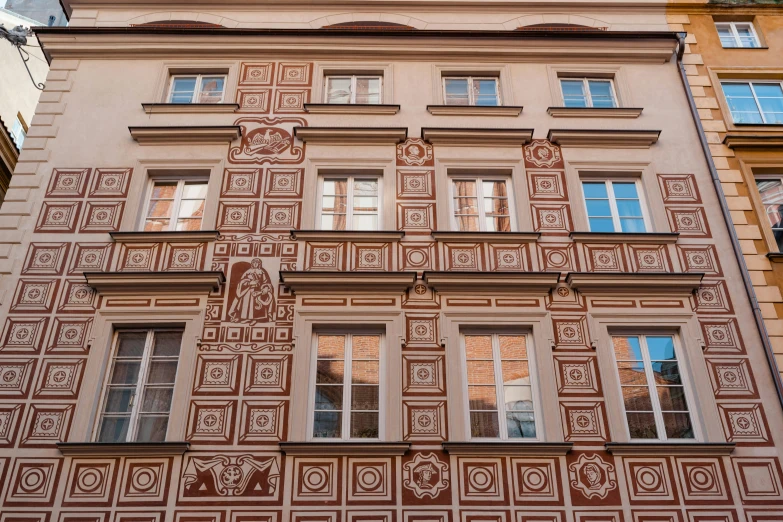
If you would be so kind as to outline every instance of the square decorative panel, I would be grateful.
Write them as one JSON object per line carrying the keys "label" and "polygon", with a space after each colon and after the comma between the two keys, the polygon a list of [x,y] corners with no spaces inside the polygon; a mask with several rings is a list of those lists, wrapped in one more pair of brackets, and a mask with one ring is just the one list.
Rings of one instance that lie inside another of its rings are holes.
{"label": "square decorative panel", "polygon": [[35,227],[35,232],[45,233],[49,232],[58,233],[74,233],[80,214],[82,203],[77,201],[71,202],[56,202],[44,201],[40,214]]}
{"label": "square decorative panel", "polygon": [[16,291],[11,304],[11,313],[28,312],[49,312],[52,310],[60,281],[55,279],[20,279],[17,285]]}
{"label": "square decorative panel", "polygon": [[264,202],[262,207],[261,230],[283,230],[298,229],[300,225],[300,216],[301,202],[282,202],[276,203],[268,202]]}
{"label": "square decorative panel", "polygon": [[48,198],[82,198],[86,191],[91,171],[88,167],[84,169],[54,169],[52,175],[45,197]]}
{"label": "square decorative panel", "polygon": [[398,170],[396,175],[397,185],[397,199],[414,199],[435,200],[435,172],[432,170]]}
{"label": "square decorative panel", "polygon": [[272,85],[274,78],[274,63],[242,63],[241,67],[239,85]]}
{"label": "square decorative panel", "polygon": [[272,89],[239,88],[237,92],[237,101],[240,106],[239,112],[250,112],[260,114],[265,114],[269,112]]}
{"label": "square decorative panel", "polygon": [[218,210],[218,215],[217,228],[222,231],[243,232],[256,232],[258,204],[257,202],[220,202]]}
{"label": "square decorative panel", "polygon": [[89,198],[126,198],[128,194],[133,169],[96,169],[93,179],[89,194]]}
{"label": "square decorative panel", "polygon": [[285,439],[286,431],[288,401],[243,401],[239,422],[239,445],[248,444],[253,445],[276,442]]}
{"label": "square decorative panel", "polygon": [[305,113],[304,105],[310,101],[310,89],[276,89],[275,94],[274,112],[278,114]]}
{"label": "square decorative panel", "polygon": [[254,199],[259,197],[260,193],[260,185],[262,169],[225,169],[221,191],[221,198],[243,198]]}
{"label": "square decorative panel", "polygon": [[111,202],[101,203],[88,201],[85,206],[80,232],[111,232],[118,231],[121,223],[124,207],[124,202]]}
{"label": "square decorative panel", "polygon": [[39,318],[7,317],[5,323],[0,339],[0,353],[5,354],[35,354],[39,353],[47,332],[48,318]]}
{"label": "square decorative panel", "polygon": [[264,198],[301,198],[303,194],[303,183],[304,173],[303,169],[269,168],[265,170],[264,183]]}
{"label": "square decorative panel", "polygon": [[282,63],[278,64],[278,72],[277,85],[282,86],[310,86],[312,81],[312,63]]}
{"label": "square decorative panel", "polygon": [[29,248],[26,260],[22,269],[22,274],[50,275],[62,275],[69,251],[70,243],[32,243]]}

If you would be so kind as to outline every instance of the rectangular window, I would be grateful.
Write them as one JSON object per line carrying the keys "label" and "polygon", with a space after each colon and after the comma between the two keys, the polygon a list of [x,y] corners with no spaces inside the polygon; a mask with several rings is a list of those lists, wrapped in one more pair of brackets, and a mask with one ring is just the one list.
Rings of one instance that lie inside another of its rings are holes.
{"label": "rectangular window", "polygon": [[617,107],[616,97],[612,80],[608,79],[572,78],[574,79],[561,79],[560,81],[565,107],[584,107],[607,108]]}
{"label": "rectangular window", "polygon": [[176,329],[153,329],[149,330],[119,330],[115,335],[111,364],[104,390],[97,438],[98,442],[165,442],[183,333]]}
{"label": "rectangular window", "polygon": [[533,386],[531,381],[530,360],[528,349],[527,336],[523,334],[513,334],[478,333],[462,335],[466,360],[468,392],[468,407],[470,414],[470,432],[472,438],[498,438],[503,439],[536,438],[536,430]]}
{"label": "rectangular window", "polygon": [[19,150],[21,150],[23,146],[24,141],[26,137],[26,127],[23,122],[21,114],[19,114],[13,124],[10,133],[13,140]]}
{"label": "rectangular window", "polygon": [[642,205],[636,181],[583,181],[582,184],[589,223],[591,232],[612,232],[643,233],[647,231]]}
{"label": "rectangular window", "polygon": [[214,104],[223,102],[226,84],[226,75],[221,75],[176,75],[172,76],[168,100],[168,103],[183,104]]}
{"label": "rectangular window", "polygon": [[376,334],[321,333],[316,336],[316,359],[312,438],[341,439],[378,439],[380,431],[379,420],[381,399],[381,356],[382,335]]}
{"label": "rectangular window", "polygon": [[349,75],[341,76],[335,75],[333,76],[327,76],[325,80],[325,103],[332,104],[380,104],[382,101],[382,77],[377,75]]}
{"label": "rectangular window", "polygon": [[639,335],[635,336],[613,336],[613,345],[620,381],[624,407],[630,439],[653,439],[665,441],[671,439],[693,439],[694,435],[684,386],[676,353],[673,335]]}
{"label": "rectangular window", "polygon": [[783,181],[779,178],[757,178],[756,181],[757,186],[768,222],[772,230],[779,251],[783,252]]}
{"label": "rectangular window", "polygon": [[510,199],[508,183],[506,179],[480,178],[465,178],[459,177],[452,180],[453,190],[453,207],[456,230],[465,231],[509,232],[512,228],[511,222]]}
{"label": "rectangular window", "polygon": [[161,180],[153,182],[145,216],[144,231],[192,231],[201,229],[208,184],[206,180]]}
{"label": "rectangular window", "polygon": [[746,82],[724,81],[721,83],[734,123],[743,124],[783,124],[783,89],[780,82]]}
{"label": "rectangular window", "polygon": [[320,229],[325,230],[378,230],[380,225],[379,212],[380,190],[379,178],[364,176],[323,176],[321,180],[320,217]]}
{"label": "rectangular window", "polygon": [[492,77],[447,77],[443,78],[444,99],[445,105],[484,106],[497,106],[501,105],[501,101],[499,91],[499,83],[498,78]]}
{"label": "rectangular window", "polygon": [[725,22],[725,23],[715,23],[721,42],[723,48],[755,48],[760,47],[760,43],[752,22]]}

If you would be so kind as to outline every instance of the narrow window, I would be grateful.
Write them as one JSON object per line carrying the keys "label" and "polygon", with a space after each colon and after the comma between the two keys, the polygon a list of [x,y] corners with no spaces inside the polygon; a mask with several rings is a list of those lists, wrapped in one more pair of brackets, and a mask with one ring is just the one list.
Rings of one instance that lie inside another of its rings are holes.
{"label": "narrow window", "polygon": [[444,87],[444,100],[446,105],[483,106],[497,106],[501,105],[501,101],[499,91],[498,78],[490,77],[446,77],[443,79]]}
{"label": "narrow window", "polygon": [[469,178],[457,177],[452,180],[453,190],[453,213],[456,230],[465,231],[508,232],[512,230],[510,205],[509,185],[506,179],[484,178]]}
{"label": "narrow window", "polygon": [[380,431],[381,398],[380,359],[382,336],[378,334],[323,333],[316,336],[316,358],[312,438],[341,439],[378,439]]}
{"label": "narrow window", "polygon": [[10,134],[14,142],[19,150],[21,150],[27,134],[27,128],[21,115],[22,114],[18,114],[16,119],[14,120]]}
{"label": "narrow window", "polygon": [[576,78],[572,79],[561,79],[560,81],[565,107],[581,107],[612,108],[617,106],[616,98],[614,90],[613,81],[609,79],[595,79],[585,78],[579,79]]}
{"label": "narrow window", "polygon": [[144,221],[144,231],[193,231],[201,229],[208,184],[206,180],[165,180],[153,181]]}
{"label": "narrow window", "polygon": [[182,339],[183,331],[171,329],[153,329],[149,330],[119,330],[115,335],[111,366],[104,389],[102,407],[97,436],[98,442],[165,442]]}
{"label": "narrow window", "polygon": [[760,47],[760,43],[752,22],[725,22],[725,23],[715,23],[721,42],[723,48],[755,48]]}
{"label": "narrow window", "polygon": [[780,178],[757,178],[756,182],[764,209],[767,220],[772,230],[779,251],[783,252],[783,183]]}
{"label": "narrow window", "polygon": [[382,99],[382,77],[377,75],[351,75],[339,76],[335,75],[333,76],[327,76],[325,80],[325,103],[332,104],[380,104]]}
{"label": "narrow window", "polygon": [[364,176],[323,176],[321,180],[320,229],[325,230],[378,230],[380,223],[379,207],[380,193],[379,178]]}
{"label": "narrow window", "polygon": [[637,183],[632,181],[583,181],[582,184],[589,223],[591,232],[613,232],[642,233],[647,231],[645,220]]}
{"label": "narrow window", "polygon": [[666,335],[640,335],[636,336],[613,336],[613,342],[628,429],[631,439],[655,439],[664,441],[670,439],[694,439],[694,433],[680,367],[677,358],[673,337]]}
{"label": "narrow window", "polygon": [[168,102],[176,104],[208,104],[223,103],[226,80],[226,75],[174,75],[172,77]]}
{"label": "narrow window", "polygon": [[721,83],[734,123],[741,124],[783,124],[783,90],[780,82],[743,82],[725,81]]}
{"label": "narrow window", "polygon": [[503,439],[536,438],[536,429],[533,387],[531,377],[527,337],[522,334],[477,334],[463,334],[464,351],[466,359],[470,432],[472,438],[496,438]]}

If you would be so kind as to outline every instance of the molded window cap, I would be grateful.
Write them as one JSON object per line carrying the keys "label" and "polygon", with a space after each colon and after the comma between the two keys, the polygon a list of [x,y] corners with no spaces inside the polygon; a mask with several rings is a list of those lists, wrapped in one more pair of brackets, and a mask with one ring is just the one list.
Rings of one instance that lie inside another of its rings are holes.
{"label": "molded window cap", "polygon": [[423,275],[424,281],[438,292],[443,293],[470,294],[487,294],[491,293],[508,294],[515,294],[522,293],[530,295],[546,295],[557,286],[560,274],[552,272],[462,272],[425,271]]}
{"label": "molded window cap", "polygon": [[766,255],[766,256],[771,262],[776,263],[783,263],[783,253],[781,252],[771,252],[767,254]]}
{"label": "molded window cap", "polygon": [[110,232],[110,235],[115,242],[130,243],[144,243],[157,242],[180,243],[205,242],[212,242],[217,240],[219,236],[219,231],[182,231],[160,232],[133,231],[131,232]]}
{"label": "molded window cap", "polygon": [[532,142],[533,129],[474,128],[422,128],[421,137],[426,141],[434,145],[455,146],[468,145],[501,146],[522,146]]}
{"label": "molded window cap", "polygon": [[619,148],[648,148],[658,141],[661,130],[630,130],[582,129],[578,130],[570,129],[551,129],[548,134],[549,141],[564,147],[596,147]]}
{"label": "molded window cap", "polygon": [[196,113],[234,113],[240,108],[239,104],[233,103],[141,103],[146,114],[183,113],[191,114]]}
{"label": "molded window cap", "polygon": [[405,442],[355,442],[337,441],[333,442],[321,441],[313,441],[309,442],[279,442],[279,450],[286,455],[309,456],[338,455],[369,456],[404,456],[409,450],[412,444]]}
{"label": "molded window cap", "polygon": [[704,273],[670,273],[666,272],[650,273],[631,273],[609,272],[598,273],[572,272],[566,276],[566,283],[583,294],[601,295],[606,294],[635,294],[658,295],[681,295],[688,296],[698,289],[704,276]]}
{"label": "molded window cap", "polygon": [[312,103],[308,103],[304,105],[305,111],[312,114],[354,114],[359,115],[363,114],[368,115],[396,115],[401,109],[400,105],[388,104],[344,104]]}
{"label": "molded window cap", "polygon": [[734,443],[708,443],[686,442],[610,442],[605,444],[605,448],[608,453],[619,456],[652,455],[663,455],[708,456],[723,456],[732,454],[736,444]]}
{"label": "molded window cap", "polygon": [[755,148],[764,148],[783,147],[783,134],[758,134],[752,135],[743,133],[737,134],[727,133],[723,140],[723,144],[732,149],[740,147]]}
{"label": "molded window cap", "polygon": [[401,294],[414,285],[416,280],[416,272],[338,272],[298,271],[279,271],[280,282],[298,294],[375,293],[383,292]]}
{"label": "molded window cap", "polygon": [[58,442],[57,447],[64,456],[126,456],[130,455],[137,456],[174,456],[184,454],[190,448],[190,442],[168,442],[146,443],[137,442],[117,443],[91,442]]}
{"label": "molded window cap", "polygon": [[302,241],[342,241],[365,242],[399,242],[406,233],[403,231],[345,231],[323,230],[290,230],[290,236],[291,240]]}
{"label": "molded window cap", "polygon": [[294,136],[304,142],[328,145],[395,145],[403,142],[407,139],[408,133],[407,127],[392,128],[370,127],[308,127],[296,126],[294,130]]}
{"label": "molded window cap", "polygon": [[103,295],[121,295],[151,293],[207,293],[218,290],[226,281],[223,271],[206,271],[204,272],[85,272],[84,276],[88,285]]}
{"label": "molded window cap", "polygon": [[569,237],[577,243],[635,243],[640,244],[673,244],[677,242],[680,233],[629,233],[607,232],[571,232]]}
{"label": "molded window cap", "polygon": [[452,455],[500,455],[523,456],[560,456],[568,454],[573,449],[573,443],[567,442],[549,443],[551,442],[525,442],[521,441],[517,442],[507,441],[471,441],[467,442],[443,442],[442,447],[445,452]]}
{"label": "molded window cap", "polygon": [[547,110],[548,114],[553,117],[593,118],[638,118],[643,111],[643,108],[615,107],[597,108],[599,107],[549,107]]}
{"label": "molded window cap", "polygon": [[486,106],[448,105],[428,105],[427,109],[432,115],[449,116],[489,116],[512,117],[516,117],[520,116],[523,110],[522,106]]}
{"label": "molded window cap", "polygon": [[500,243],[533,243],[537,241],[541,234],[536,232],[488,232],[438,231],[432,231],[432,237],[439,242],[485,242]]}
{"label": "molded window cap", "polygon": [[241,127],[237,126],[150,126],[146,127],[127,127],[133,139],[141,145],[171,145],[218,144],[229,143],[241,137]]}

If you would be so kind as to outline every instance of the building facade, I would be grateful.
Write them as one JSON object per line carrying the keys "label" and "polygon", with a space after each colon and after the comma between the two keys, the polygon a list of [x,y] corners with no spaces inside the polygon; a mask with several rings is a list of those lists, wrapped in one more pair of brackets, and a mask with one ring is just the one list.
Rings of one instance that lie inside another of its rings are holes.
{"label": "building facade", "polygon": [[783,423],[776,368],[759,330],[697,127],[679,60],[685,46],[660,2],[533,5],[521,2],[430,1],[238,3],[128,0],[65,2],[72,26],[37,31],[52,68],[31,131],[0,215],[0,283],[3,325],[0,335],[0,521],[524,522],[778,521],[783,492],[779,446]]}

